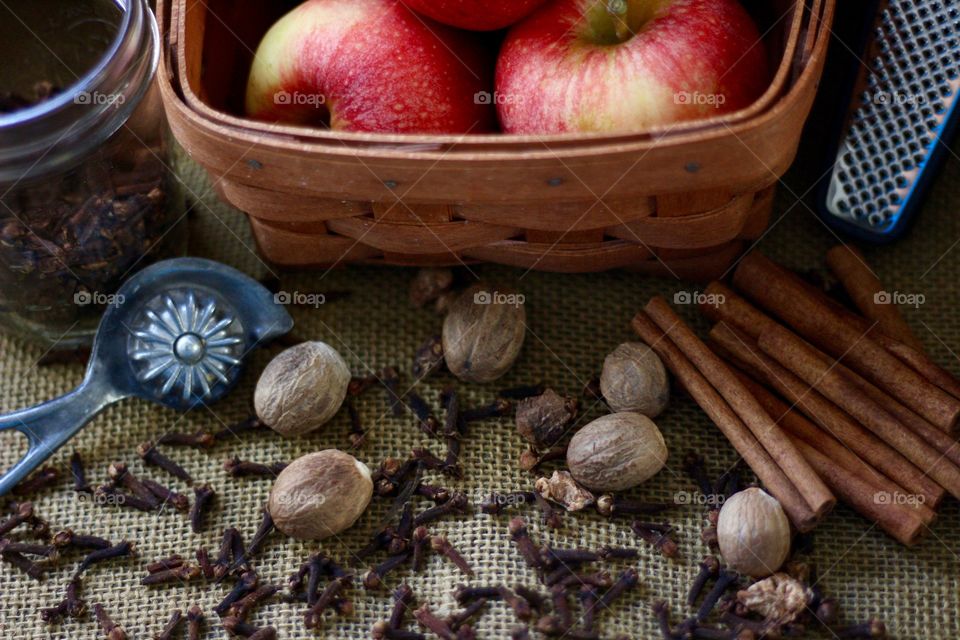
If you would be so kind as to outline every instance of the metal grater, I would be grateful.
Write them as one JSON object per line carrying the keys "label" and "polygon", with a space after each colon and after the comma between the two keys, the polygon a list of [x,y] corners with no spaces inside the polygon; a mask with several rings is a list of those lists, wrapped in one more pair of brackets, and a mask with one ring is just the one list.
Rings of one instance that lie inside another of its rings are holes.
{"label": "metal grater", "polygon": [[956,122],[957,111],[955,107],[960,87],[960,1],[891,0],[881,4],[867,42],[852,94],[852,98],[836,149],[835,161],[821,201],[823,218],[848,233],[868,241],[881,242],[894,239],[905,230],[934,174]]}

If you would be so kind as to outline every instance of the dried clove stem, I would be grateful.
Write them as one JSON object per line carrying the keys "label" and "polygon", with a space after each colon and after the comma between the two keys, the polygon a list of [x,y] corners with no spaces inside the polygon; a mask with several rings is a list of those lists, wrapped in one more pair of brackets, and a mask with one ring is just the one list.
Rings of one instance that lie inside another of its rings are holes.
{"label": "dried clove stem", "polygon": [[412,550],[406,550],[404,552],[390,556],[380,564],[370,569],[365,575],[362,582],[364,588],[371,590],[376,589],[382,586],[382,580],[386,575],[406,562],[412,555]]}
{"label": "dried clove stem", "polygon": [[269,465],[250,461],[246,461],[240,460],[237,456],[225,461],[223,466],[228,475],[235,478],[256,476],[274,478],[285,469],[288,463],[284,462],[277,462]]}
{"label": "dried clove stem", "polygon": [[111,619],[101,604],[98,603],[94,605],[95,618],[108,640],[127,640],[127,636],[123,629]]}
{"label": "dried clove stem", "polygon": [[447,622],[432,613],[426,604],[414,611],[414,615],[420,625],[439,637],[442,640],[456,640],[456,635]]}
{"label": "dried clove stem", "polygon": [[515,387],[498,390],[497,396],[504,399],[517,401],[532,397],[540,396],[544,393],[546,388],[543,383],[539,383],[532,385],[523,385]]}
{"label": "dried clove stem", "polygon": [[659,503],[650,503],[639,501],[626,499],[610,494],[603,494],[597,500],[596,505],[596,509],[599,514],[604,516],[625,515],[629,516],[650,515],[659,513],[670,508],[670,505]]}
{"label": "dried clove stem", "polygon": [[190,512],[190,516],[191,528],[194,533],[202,533],[206,515],[215,497],[215,491],[208,483],[194,488],[195,498],[193,506]]}
{"label": "dried clove stem", "polygon": [[4,536],[23,524],[31,521],[34,516],[34,510],[31,502],[24,502],[17,505],[16,510],[7,520],[0,524],[0,536]]}
{"label": "dried clove stem", "polygon": [[201,577],[202,573],[199,567],[193,565],[183,564],[183,565],[157,571],[150,573],[141,580],[141,584],[145,586],[155,586],[175,583],[177,582],[186,583]]}
{"label": "dried clove stem", "polygon": [[419,395],[415,391],[411,390],[406,395],[406,405],[416,417],[418,428],[424,433],[432,437],[439,437],[440,424],[436,417],[432,414],[432,410],[425,400]]}
{"label": "dried clove stem", "polygon": [[639,521],[634,521],[631,526],[636,535],[651,545],[663,555],[669,558],[673,558],[678,555],[679,549],[675,541],[668,537],[671,529],[668,525],[661,525],[654,523],[647,523]]}
{"label": "dried clove stem", "polygon": [[258,586],[259,578],[255,572],[247,571],[240,576],[232,589],[213,610],[218,615],[223,617],[233,604],[252,591]]}
{"label": "dried clove stem", "polygon": [[155,466],[190,484],[194,483],[188,472],[182,467],[155,448],[154,443],[148,441],[140,444],[137,449],[137,453],[145,463],[150,466]]}
{"label": "dried clove stem", "polygon": [[190,502],[188,497],[173,490],[149,478],[143,478],[139,480],[154,496],[164,504],[170,504],[177,510],[183,512],[189,512],[190,508]]}
{"label": "dried clove stem", "polygon": [[473,576],[474,572],[472,568],[466,560],[453,546],[445,536],[441,535],[431,537],[431,548],[436,552],[444,556],[452,562],[460,571],[469,576]]}
{"label": "dried clove stem", "polygon": [[122,541],[116,545],[103,549],[97,549],[88,554],[81,562],[75,572],[74,576],[79,576],[92,566],[104,561],[117,558],[127,557],[133,554],[133,545],[127,541]]}
{"label": "dried clove stem", "polygon": [[42,468],[30,476],[23,480],[11,489],[11,494],[15,496],[22,497],[32,495],[52,486],[58,482],[60,478],[60,472],[55,468],[47,466]]}
{"label": "dried clove stem", "polygon": [[388,623],[389,629],[398,629],[402,627],[407,610],[413,605],[415,598],[412,588],[408,584],[403,583],[394,591],[393,596],[394,603]]}
{"label": "dried clove stem", "polygon": [[693,607],[702,592],[708,580],[718,574],[720,569],[720,564],[716,556],[708,555],[699,564],[699,572],[694,581],[688,593],[687,600],[687,605]]}
{"label": "dried clove stem", "polygon": [[151,505],[154,510],[160,507],[160,500],[130,471],[124,463],[111,463],[108,468],[108,476],[115,485],[122,486],[133,495],[145,503]]}
{"label": "dried clove stem", "polygon": [[419,526],[427,524],[447,515],[456,513],[463,514],[470,514],[470,507],[466,494],[456,492],[446,502],[436,505],[425,510],[418,514],[414,520],[414,526]]}
{"label": "dried clove stem", "polygon": [[204,620],[204,616],[202,611],[199,606],[193,605],[188,609],[187,616],[188,640],[200,640],[201,630],[202,624]]}
{"label": "dried clove stem", "polygon": [[179,446],[204,449],[212,447],[216,442],[216,435],[201,430],[191,434],[187,433],[166,433],[156,440],[158,445]]}
{"label": "dried clove stem", "polygon": [[442,470],[445,475],[461,478],[463,474],[459,462],[462,433],[458,395],[455,389],[447,388],[442,395],[445,412],[444,435],[447,451]]}
{"label": "dried clove stem", "polygon": [[232,437],[236,437],[242,433],[264,429],[267,427],[255,414],[237,423],[228,426],[221,430],[214,433],[214,438],[217,442],[225,440]]}
{"label": "dried clove stem", "polygon": [[738,581],[735,573],[721,569],[712,589],[704,598],[695,616],[695,620],[700,621],[705,620],[713,610],[723,594]]}
{"label": "dried clove stem", "polygon": [[136,495],[132,495],[122,492],[112,485],[108,484],[97,487],[94,493],[95,503],[100,506],[111,505],[147,512],[155,511],[159,507],[159,503],[153,496],[151,500],[145,500]]}
{"label": "dried clove stem", "polygon": [[70,459],[71,476],[73,480],[74,492],[92,494],[93,490],[87,480],[84,464],[80,452],[74,451]]}
{"label": "dried clove stem", "polygon": [[65,529],[54,534],[52,538],[52,544],[61,549],[104,549],[111,546],[110,541],[99,537],[87,535],[80,535],[75,533],[70,529]]}
{"label": "dried clove stem", "polygon": [[182,612],[180,609],[174,609],[171,614],[169,620],[162,630],[161,633],[156,636],[154,640],[173,640],[182,624],[184,620]]}
{"label": "dried clove stem", "polygon": [[534,569],[541,569],[545,566],[540,554],[532,540],[530,539],[526,525],[522,518],[516,517],[509,522],[509,531],[512,539],[517,546],[518,550],[529,566]]}
{"label": "dried clove stem", "polygon": [[348,396],[344,403],[347,408],[350,420],[350,430],[349,437],[352,448],[357,449],[363,446],[366,440],[366,431],[363,426],[359,411],[353,398]]}
{"label": "dried clove stem", "polygon": [[517,491],[509,493],[501,494],[493,493],[486,497],[480,507],[482,513],[493,515],[497,515],[503,512],[506,507],[518,506],[532,503],[536,501],[536,496],[535,492],[529,491]]}

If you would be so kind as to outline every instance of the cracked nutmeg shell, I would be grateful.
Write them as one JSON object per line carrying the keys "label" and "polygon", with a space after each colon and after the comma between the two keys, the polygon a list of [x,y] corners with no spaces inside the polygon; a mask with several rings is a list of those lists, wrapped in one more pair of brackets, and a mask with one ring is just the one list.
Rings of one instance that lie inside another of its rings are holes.
{"label": "cracked nutmeg shell", "polygon": [[640,342],[628,342],[620,345],[605,358],[600,380],[601,392],[603,397],[614,411],[634,411],[653,418],[660,414],[668,405],[670,396],[669,381],[665,367],[656,353],[645,344]]}
{"label": "cracked nutmeg shell", "polygon": [[256,386],[254,400],[256,414],[267,426],[285,437],[295,437],[317,429],[322,426],[334,416],[343,404],[351,376],[349,369],[340,354],[326,343],[313,341],[299,344],[283,351],[267,365]]}
{"label": "cracked nutmeg shell", "polygon": [[642,414],[631,412],[622,412],[601,417],[581,428],[571,439],[567,452],[567,465],[575,480],[587,488],[597,492],[613,492],[623,490],[639,485],[660,471],[667,459],[668,453],[662,434],[652,420]]}
{"label": "cracked nutmeg shell", "polygon": [[349,454],[334,448],[301,456],[279,474],[269,495],[268,509],[277,529],[294,538],[301,540],[320,540],[339,533],[351,527],[367,508],[373,495],[373,484],[369,468]]}
{"label": "cracked nutmeg shell", "polygon": [[769,576],[778,570],[788,558],[791,544],[790,524],[778,500],[757,487],[751,487],[735,494],[725,501],[719,515],[717,526],[718,543],[724,560],[734,571],[758,578]]}
{"label": "cracked nutmeg shell", "polygon": [[478,283],[465,290],[452,305],[444,321],[442,333],[444,356],[448,369],[462,381],[483,383],[495,380],[507,372],[518,356],[524,342],[526,326],[526,315],[523,295],[504,288]]}

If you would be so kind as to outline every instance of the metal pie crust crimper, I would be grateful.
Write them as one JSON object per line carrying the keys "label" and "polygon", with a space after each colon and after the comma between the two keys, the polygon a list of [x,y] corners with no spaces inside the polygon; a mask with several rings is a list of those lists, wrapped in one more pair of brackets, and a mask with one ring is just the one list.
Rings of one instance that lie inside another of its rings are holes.
{"label": "metal pie crust crimper", "polygon": [[123,399],[137,397],[183,411],[200,404],[212,404],[227,394],[237,382],[246,355],[257,347],[292,330],[293,320],[265,287],[240,271],[212,261],[194,258],[182,258],[158,262],[135,275],[120,288],[100,322],[83,382],[75,391],[37,406],[0,417],[0,430],[16,429],[26,436],[29,448],[25,456],[0,478],[0,495],[6,494],[106,407]]}

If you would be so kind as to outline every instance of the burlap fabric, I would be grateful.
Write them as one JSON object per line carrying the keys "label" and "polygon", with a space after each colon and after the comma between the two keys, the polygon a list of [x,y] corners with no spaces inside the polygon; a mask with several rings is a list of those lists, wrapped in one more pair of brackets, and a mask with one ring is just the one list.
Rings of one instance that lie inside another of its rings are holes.
{"label": "burlap fabric", "polygon": [[[147,562],[175,553],[190,554],[201,543],[214,550],[224,527],[234,525],[250,538],[271,484],[267,479],[229,479],[221,465],[230,456],[271,463],[329,447],[348,448],[348,419],[345,410],[321,432],[292,441],[270,434],[244,434],[207,452],[176,448],[169,453],[200,482],[209,482],[217,490],[217,504],[202,535],[194,535],[181,513],[148,514],[92,505],[72,493],[68,478],[36,499],[37,510],[56,527],[137,543],[137,557],[93,568],[85,580],[83,596],[90,605],[100,601],[133,638],[148,638],[159,632],[171,609],[198,604],[209,614],[229,585],[194,584],[155,588],[139,586]],[[880,615],[896,638],[960,637],[960,577],[956,542],[960,524],[956,502],[949,499],[925,540],[914,549],[903,548],[845,507],[838,507],[815,532],[813,556],[824,590],[838,598],[845,621]],[[690,285],[623,274],[557,275],[473,265],[471,272],[487,280],[513,285],[526,296],[529,330],[520,361],[505,378],[492,385],[458,385],[467,406],[485,403],[503,386],[541,381],[567,393],[578,393],[616,344],[633,338],[627,322],[651,295],[693,290]],[[405,373],[417,345],[441,326],[432,311],[411,309],[406,297],[411,271],[375,267],[282,276],[285,291],[350,291],[352,295],[315,309],[293,309],[297,335],[333,344],[358,374],[387,365],[400,365]],[[905,312],[936,360],[958,370],[954,351],[960,343],[960,320],[957,316],[960,221],[953,206],[960,166],[952,157],[923,212],[922,225],[897,246],[868,251],[868,256],[891,290],[924,295],[923,306]],[[676,527],[681,556],[669,561],[632,535],[628,520],[610,522],[593,515],[569,515],[560,531],[547,531],[535,509],[523,510],[535,539],[563,546],[593,548],[607,544],[639,547],[641,587],[600,617],[604,638],[621,632],[632,638],[659,638],[650,604],[667,599],[676,615],[689,615],[684,596],[706,547],[698,540],[705,510],[697,505],[679,504],[663,517]],[[237,390],[219,405],[182,415],[137,400],[106,410],[50,462],[65,471],[72,450],[83,453],[92,482],[103,481],[108,463],[123,460],[135,471],[189,491],[157,469],[144,469],[134,450],[138,443],[169,431],[215,430],[248,416],[256,377],[276,350],[257,351]],[[477,569],[470,581],[440,557],[433,557],[423,574],[401,571],[388,577],[387,588],[408,580],[420,600],[442,613],[456,608],[450,591],[458,584],[537,584],[507,538],[507,516],[478,515],[462,520],[448,519],[436,525]],[[737,459],[733,450],[690,399],[677,398],[658,421],[672,455],[665,469],[633,495],[654,501],[680,501],[696,488],[679,468],[684,452],[694,449],[708,458],[711,472],[718,475]],[[42,623],[37,609],[58,603],[76,562],[68,558],[40,584],[0,562],[0,638],[102,638],[91,616],[52,627]],[[475,505],[489,492],[531,487],[532,479],[516,466],[523,444],[509,418],[475,425],[463,443],[464,482],[448,484],[466,492]],[[188,163],[183,172],[197,210],[191,222],[192,253],[219,259],[261,277],[268,271],[255,255],[245,219],[216,200],[205,176]],[[799,200],[818,173],[813,166],[795,170],[779,192],[773,228],[760,246],[773,257],[799,269],[822,268],[822,255],[835,239]],[[21,341],[0,336],[0,408],[6,412],[63,394],[81,381],[81,365],[35,366],[42,351]],[[385,512],[389,501],[377,499],[354,529],[322,545],[304,544],[273,536],[256,564],[264,581],[282,582],[317,548],[349,565]],[[278,626],[281,637],[363,638],[390,610],[389,590],[370,593],[355,589],[356,614],[332,619],[316,634],[304,630],[299,605],[271,604],[260,609],[253,622]],[[412,416],[392,417],[383,394],[373,392],[359,402],[363,420],[373,433],[358,457],[373,467],[388,455],[403,455],[416,445],[444,448],[415,429]],[[517,620],[503,605],[494,602],[476,626],[480,638],[506,638]],[[437,408],[439,390],[453,380],[444,375],[419,386],[419,391]],[[0,462],[8,466],[19,449],[12,437],[4,437]],[[215,618],[204,638],[226,637]],[[595,406],[580,419],[580,424],[601,414]],[[833,633],[820,629],[811,636],[831,638]],[[691,308],[681,310],[703,328]],[[610,570],[620,571],[627,563],[609,563]]]}

